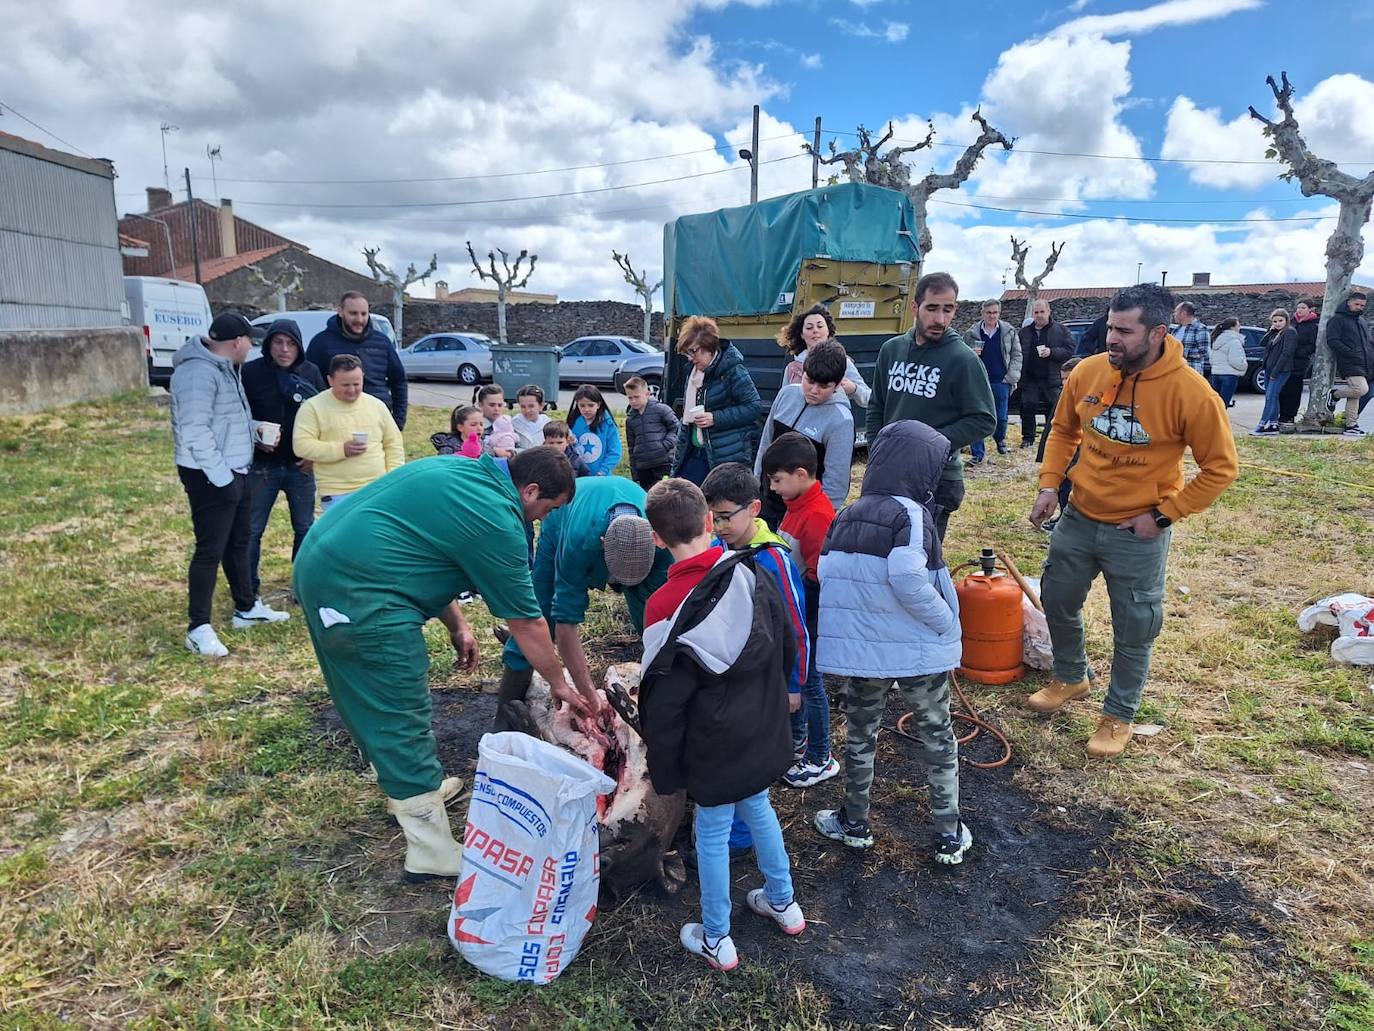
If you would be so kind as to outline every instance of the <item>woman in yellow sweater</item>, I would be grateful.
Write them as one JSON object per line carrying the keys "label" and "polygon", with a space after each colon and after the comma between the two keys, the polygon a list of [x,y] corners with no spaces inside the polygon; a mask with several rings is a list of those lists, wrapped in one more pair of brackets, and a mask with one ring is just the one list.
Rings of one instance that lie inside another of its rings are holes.
{"label": "woman in yellow sweater", "polygon": [[363,392],[363,372],[360,360],[354,355],[342,354],[332,358],[327,378],[330,389],[309,399],[301,405],[295,423],[292,445],[297,455],[314,463],[314,475],[322,509],[326,510],[343,497],[365,486],[405,462],[403,439],[387,405]]}

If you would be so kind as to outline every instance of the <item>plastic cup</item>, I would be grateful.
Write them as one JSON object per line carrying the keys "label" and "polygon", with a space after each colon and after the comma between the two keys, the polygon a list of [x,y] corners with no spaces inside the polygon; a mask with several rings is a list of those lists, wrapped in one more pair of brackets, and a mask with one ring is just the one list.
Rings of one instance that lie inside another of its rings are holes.
{"label": "plastic cup", "polygon": [[269,422],[261,422],[258,429],[259,439],[265,446],[274,446],[280,441],[281,435],[281,429],[280,424]]}
{"label": "plastic cup", "polygon": [[369,435],[367,431],[353,431],[352,436],[352,440],[354,443],[367,445],[369,439]]}

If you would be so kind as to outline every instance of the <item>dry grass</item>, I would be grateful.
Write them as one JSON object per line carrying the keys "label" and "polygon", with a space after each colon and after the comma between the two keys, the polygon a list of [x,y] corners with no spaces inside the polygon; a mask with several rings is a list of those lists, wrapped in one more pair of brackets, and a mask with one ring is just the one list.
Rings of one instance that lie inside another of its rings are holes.
{"label": "dry grass", "polygon": [[[0,1027],[630,1027],[647,1012],[674,1026],[822,1026],[828,1002],[811,987],[758,969],[732,979],[677,980],[667,1003],[657,974],[595,956],[537,995],[480,977],[448,955],[441,893],[390,888],[399,844],[369,785],[313,727],[325,695],[300,621],[227,636],[231,658],[209,666],[182,651],[183,572],[191,536],[163,410],[133,397],[0,422],[0,749]],[[1367,843],[1374,812],[1374,696],[1368,672],[1332,666],[1323,640],[1302,640],[1293,617],[1312,598],[1345,589],[1374,590],[1374,494],[1248,470],[1220,504],[1177,530],[1168,581],[1168,614],[1142,716],[1167,728],[1113,765],[1089,764],[1081,752],[1095,709],[1086,703],[1051,721],[1025,716],[1018,699],[1036,683],[977,689],[978,705],[1005,725],[1017,749],[1018,781],[1047,802],[1096,806],[1120,817],[1111,866],[1038,949],[1035,971],[1014,980],[984,1028],[1374,1028],[1374,852]],[[969,472],[969,498],[953,521],[947,555],[952,566],[988,544],[1006,547],[1028,574],[1038,570],[1046,539],[1024,522],[1034,489],[1029,455],[1021,451]],[[1374,443],[1242,439],[1242,458],[1338,480],[1374,483]],[[265,541],[264,580],[269,593],[288,583],[289,531],[280,512]],[[1105,598],[1099,587],[1089,600],[1090,654],[1103,674],[1111,650]],[[588,628],[602,652],[625,645],[613,602],[594,605]],[[431,632],[436,687],[476,686],[452,672],[445,637]],[[417,457],[446,413],[417,409],[406,439]],[[478,678],[497,674],[490,650]]]}

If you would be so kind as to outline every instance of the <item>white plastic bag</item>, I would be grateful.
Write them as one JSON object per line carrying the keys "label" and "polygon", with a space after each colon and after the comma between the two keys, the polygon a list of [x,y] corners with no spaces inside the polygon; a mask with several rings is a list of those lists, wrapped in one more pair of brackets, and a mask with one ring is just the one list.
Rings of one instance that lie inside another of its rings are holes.
{"label": "white plastic bag", "polygon": [[1374,665],[1374,598],[1352,593],[1344,593],[1322,599],[1300,613],[1296,622],[1301,632],[1309,632],[1319,625],[1337,626],[1339,635],[1331,644],[1331,656],[1335,661],[1355,665]]}
{"label": "white plastic bag", "polygon": [[574,959],[595,916],[599,883],[599,835],[595,799],[615,788],[613,782],[585,761],[556,746],[521,733],[505,732],[483,735],[464,834],[462,864],[448,922],[449,939],[464,959],[485,973],[507,980],[548,984]]}
{"label": "white plastic bag", "polygon": [[[1045,615],[1031,603],[1030,598],[1023,592],[1022,596],[1023,618],[1023,659],[1024,665],[1040,670],[1051,671],[1053,664],[1052,646]],[[1040,585],[1039,578],[1026,578],[1038,596]]]}

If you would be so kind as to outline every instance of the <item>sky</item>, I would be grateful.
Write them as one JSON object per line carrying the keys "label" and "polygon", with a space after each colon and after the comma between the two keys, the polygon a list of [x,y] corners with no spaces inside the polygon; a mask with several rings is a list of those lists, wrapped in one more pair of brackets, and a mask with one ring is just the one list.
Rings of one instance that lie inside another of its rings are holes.
{"label": "sky", "polygon": [[[1063,0],[1045,4],[1006,0],[535,0],[395,0],[391,3],[168,0],[0,0],[7,60],[0,62],[0,130],[114,162],[119,212],[144,211],[144,187],[164,183],[161,124],[174,185],[188,166],[197,197],[231,197],[237,213],[362,272],[364,245],[393,267],[424,266],[434,253],[449,289],[478,285],[465,246],[539,254],[528,289],[571,299],[637,299],[610,256],[621,250],[654,281],[661,277],[663,225],[674,217],[748,202],[749,168],[736,151],[750,142],[752,105],[761,105],[760,196],[808,189],[812,164],[800,148],[821,116],[823,146],[853,147],[855,127],[894,127],[894,141],[918,142],[934,124],[936,145],[907,156],[914,177],[950,168],[977,130],[968,117],[976,107],[1017,142],[1011,154],[989,152],[962,190],[935,193],[929,210],[934,246],[926,268],[951,270],[966,297],[994,296],[1011,285],[1010,234],[1031,244],[1027,273],[1037,272],[1052,241],[1067,243],[1047,286],[1109,286],[1210,271],[1214,283],[1320,280],[1335,204],[1283,181],[1247,105],[1275,113],[1265,76],[1286,70],[1296,88],[1296,112],[1312,150],[1360,177],[1374,170],[1374,0]],[[1374,246],[1356,278],[1374,282]]]}

